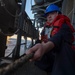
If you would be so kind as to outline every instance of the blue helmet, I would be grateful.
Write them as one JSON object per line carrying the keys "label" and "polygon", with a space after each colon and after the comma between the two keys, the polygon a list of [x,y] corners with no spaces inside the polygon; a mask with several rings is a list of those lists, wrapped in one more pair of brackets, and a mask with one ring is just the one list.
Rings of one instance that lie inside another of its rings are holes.
{"label": "blue helmet", "polygon": [[47,13],[50,13],[56,11],[60,13],[62,12],[60,11],[59,7],[54,4],[52,4],[48,6],[45,11],[45,15],[46,17]]}

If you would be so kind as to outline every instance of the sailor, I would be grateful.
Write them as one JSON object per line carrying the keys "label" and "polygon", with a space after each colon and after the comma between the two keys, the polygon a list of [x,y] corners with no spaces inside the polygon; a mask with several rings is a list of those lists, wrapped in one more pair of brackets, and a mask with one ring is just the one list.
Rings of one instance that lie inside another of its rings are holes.
{"label": "sailor", "polygon": [[40,68],[50,73],[49,75],[75,75],[75,48],[73,44],[74,40],[75,40],[73,34],[75,31],[73,27],[70,22],[70,19],[66,16],[62,14],[58,6],[54,4],[50,4],[46,9],[45,14],[46,19],[47,17],[47,23],[46,21],[43,31],[42,29],[41,37],[41,41],[43,42],[39,43],[38,43],[31,48],[25,53],[27,54],[34,53],[34,55],[32,59],[29,60],[31,61],[36,61],[35,64]]}

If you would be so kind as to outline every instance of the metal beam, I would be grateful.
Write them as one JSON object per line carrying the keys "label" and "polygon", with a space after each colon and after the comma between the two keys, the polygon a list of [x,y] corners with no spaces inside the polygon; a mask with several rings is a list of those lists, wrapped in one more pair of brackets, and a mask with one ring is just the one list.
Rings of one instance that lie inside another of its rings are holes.
{"label": "metal beam", "polygon": [[12,58],[15,59],[19,58],[20,54],[20,48],[21,40],[22,32],[24,21],[24,14],[25,10],[26,0],[22,0],[21,11],[22,15],[20,17],[20,21],[19,25],[20,23],[19,28],[20,28],[17,36],[17,41],[16,48],[14,50]]}
{"label": "metal beam", "polygon": [[56,1],[49,3],[51,2],[47,2],[42,5],[33,5],[31,9],[31,10],[35,10],[40,8],[41,7],[46,7],[51,4],[60,2],[61,1],[63,0],[56,0]]}

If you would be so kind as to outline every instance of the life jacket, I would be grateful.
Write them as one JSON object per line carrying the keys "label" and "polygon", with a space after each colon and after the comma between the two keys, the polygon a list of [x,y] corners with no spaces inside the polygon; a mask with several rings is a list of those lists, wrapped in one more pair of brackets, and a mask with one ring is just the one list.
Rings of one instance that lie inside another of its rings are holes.
{"label": "life jacket", "polygon": [[[54,20],[51,25],[49,22],[46,22],[46,23],[43,30],[44,32],[45,27],[48,26],[53,26],[53,28],[50,35],[51,35],[51,37],[55,35],[60,29],[65,22],[67,26],[68,25],[70,28],[73,34],[75,31],[73,27],[70,22],[70,20],[67,16],[59,14]],[[48,35],[41,35],[41,40],[45,41],[46,43],[48,41],[47,36]],[[72,42],[74,42],[75,41],[74,34],[72,37]],[[74,49],[75,49],[75,47],[73,45]]]}

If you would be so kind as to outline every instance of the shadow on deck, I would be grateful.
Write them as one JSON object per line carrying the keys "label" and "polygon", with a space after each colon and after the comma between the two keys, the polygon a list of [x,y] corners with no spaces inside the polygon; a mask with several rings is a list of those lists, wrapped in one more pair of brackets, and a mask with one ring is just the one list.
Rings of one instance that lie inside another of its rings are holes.
{"label": "shadow on deck", "polygon": [[27,63],[23,65],[16,70],[9,75],[47,75],[45,71],[43,71],[34,65],[34,62],[27,62]]}

